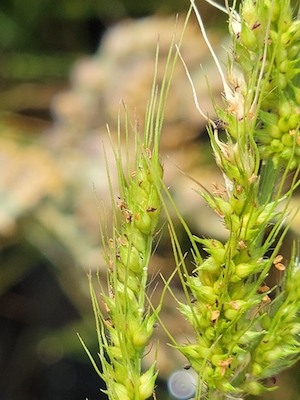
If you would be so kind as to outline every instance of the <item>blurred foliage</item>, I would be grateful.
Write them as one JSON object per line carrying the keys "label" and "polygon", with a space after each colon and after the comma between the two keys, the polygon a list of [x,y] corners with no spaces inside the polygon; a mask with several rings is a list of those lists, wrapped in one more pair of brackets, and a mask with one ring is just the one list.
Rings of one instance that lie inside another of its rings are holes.
{"label": "blurred foliage", "polygon": [[15,53],[6,54],[2,56],[1,76],[4,80],[35,81],[43,82],[44,81],[50,81],[55,82],[64,80],[68,74],[70,66],[79,55],[68,55],[59,54],[53,55],[15,52]]}
{"label": "blurred foliage", "polygon": [[83,29],[86,22],[98,19],[106,26],[111,23],[127,17],[139,17],[152,14],[156,12],[163,13],[169,13],[180,12],[188,7],[188,1],[175,0],[171,1],[151,0],[153,1],[115,0],[106,1],[100,0],[41,0],[29,0],[25,2],[21,0],[2,0],[0,6],[0,49],[4,50],[17,51],[21,49],[39,52],[43,52],[59,50],[85,50],[89,47],[87,26]]}

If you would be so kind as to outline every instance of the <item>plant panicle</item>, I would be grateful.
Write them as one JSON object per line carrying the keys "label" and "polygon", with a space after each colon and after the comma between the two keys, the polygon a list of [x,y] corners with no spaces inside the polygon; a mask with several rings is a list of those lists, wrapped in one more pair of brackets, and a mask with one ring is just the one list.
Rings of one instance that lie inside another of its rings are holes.
{"label": "plant panicle", "polygon": [[[287,222],[290,214],[289,206],[292,194],[299,184],[300,112],[297,86],[300,60],[300,25],[298,20],[293,18],[290,0],[243,0],[238,11],[226,4],[224,9],[229,15],[229,31],[232,38],[233,47],[228,55],[227,76],[222,71],[224,108],[215,105],[217,123],[206,117],[197,102],[192,81],[185,65],[189,80],[192,86],[197,109],[208,121],[208,131],[216,162],[225,179],[226,191],[212,194],[200,187],[199,193],[219,217],[228,233],[228,240],[224,244],[213,238],[202,238],[189,235],[192,249],[198,243],[208,255],[204,259],[192,251],[195,268],[190,276],[181,258],[180,276],[187,295],[187,304],[180,303],[180,311],[195,329],[195,343],[174,346],[184,354],[200,378],[195,398],[219,399],[243,397],[248,394],[257,395],[277,388],[272,382],[274,376],[297,361],[300,355],[299,330],[299,258],[294,249],[289,262],[281,254],[281,246],[291,222]],[[285,277],[280,284],[270,288],[266,282],[273,269]],[[172,229],[171,234],[175,254],[182,254],[176,234]],[[206,31],[194,1],[190,0],[202,32]],[[284,192],[289,171],[294,171],[294,178],[289,189]],[[209,44],[209,48],[220,70],[221,66]],[[226,141],[220,139],[220,131],[224,132]]]}

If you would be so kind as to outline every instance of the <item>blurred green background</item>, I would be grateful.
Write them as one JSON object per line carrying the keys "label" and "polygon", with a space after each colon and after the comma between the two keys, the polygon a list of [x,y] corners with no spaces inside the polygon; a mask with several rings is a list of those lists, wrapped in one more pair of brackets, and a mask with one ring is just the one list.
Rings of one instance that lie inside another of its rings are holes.
{"label": "blurred green background", "polygon": [[[0,9],[0,294],[0,400],[58,400],[101,399],[101,382],[94,372],[76,336],[79,331],[96,358],[97,344],[85,272],[102,266],[101,250],[97,215],[98,199],[109,195],[103,189],[106,178],[101,150],[106,121],[113,125],[122,90],[132,102],[132,111],[139,102],[143,110],[150,92],[157,35],[165,28],[171,36],[175,13],[185,16],[188,0],[154,0],[150,1],[120,0],[1,0]],[[178,77],[167,113],[166,122],[168,128],[162,144],[163,151],[181,161],[192,174],[199,174],[207,185],[220,178],[213,165],[211,154],[205,135],[201,135],[203,124],[196,115],[190,90],[183,69]],[[199,217],[194,216],[198,200],[191,200],[189,181],[172,173],[167,177],[176,200],[182,204],[190,204],[186,215],[196,232],[211,235],[208,226],[219,228],[218,221],[205,219],[207,208],[200,204]],[[199,67],[200,61],[205,65],[209,56],[205,47],[196,34],[197,27],[188,34],[189,42],[183,48],[197,78],[202,72]],[[223,42],[225,18],[211,9],[203,0],[199,0],[198,4],[215,43]],[[173,268],[171,250],[163,239],[155,262]],[[297,378],[289,381],[290,392],[282,392],[267,399],[295,400]],[[181,368],[184,362],[176,358],[160,368],[164,379],[174,367]],[[138,19],[149,16],[153,17],[141,27],[132,22],[118,25],[129,19]],[[174,326],[176,311],[174,305],[164,312]],[[220,85],[212,74],[212,92],[219,93]],[[170,357],[162,348],[162,358],[169,361]],[[211,102],[204,88],[203,101]],[[167,51],[162,40],[162,60]],[[121,26],[119,35],[114,26]],[[157,398],[167,398],[165,392]],[[103,48],[98,46],[104,37]],[[93,183],[97,194],[95,199]]]}

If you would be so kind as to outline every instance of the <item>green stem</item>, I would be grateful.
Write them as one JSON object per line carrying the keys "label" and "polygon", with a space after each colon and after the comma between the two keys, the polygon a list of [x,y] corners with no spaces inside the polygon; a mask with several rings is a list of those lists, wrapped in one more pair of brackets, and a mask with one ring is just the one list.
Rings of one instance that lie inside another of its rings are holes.
{"label": "green stem", "polygon": [[264,165],[262,165],[260,175],[260,182],[259,201],[260,205],[267,204],[272,201],[275,192],[276,186],[280,172],[280,167],[275,168],[275,167],[271,159],[267,159]]}

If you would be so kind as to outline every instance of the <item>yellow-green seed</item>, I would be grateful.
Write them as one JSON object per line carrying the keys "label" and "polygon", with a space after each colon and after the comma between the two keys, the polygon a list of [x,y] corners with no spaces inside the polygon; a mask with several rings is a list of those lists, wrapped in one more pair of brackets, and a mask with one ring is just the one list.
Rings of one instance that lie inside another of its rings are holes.
{"label": "yellow-green seed", "polygon": [[224,313],[225,318],[226,318],[230,321],[234,320],[238,317],[239,313],[239,311],[234,309],[227,309]]}
{"label": "yellow-green seed", "polygon": [[292,147],[293,145],[294,141],[293,137],[288,133],[284,133],[286,134],[283,134],[281,139],[282,143],[286,146]]}
{"label": "yellow-green seed", "polygon": [[237,265],[235,270],[235,274],[239,277],[241,278],[245,278],[249,276],[257,267],[252,265],[253,264],[244,263],[240,263],[242,264]]}
{"label": "yellow-green seed", "polygon": [[253,395],[257,396],[264,392],[265,391],[265,387],[258,382],[254,380],[253,380],[249,382],[248,381],[245,388],[248,393]]}
{"label": "yellow-green seed", "polygon": [[126,267],[128,267],[131,271],[135,273],[139,273],[141,272],[142,264],[142,259],[141,259],[139,251],[133,246],[123,246],[121,245],[119,249],[120,256],[122,261]]}
{"label": "yellow-green seed", "polygon": [[273,152],[277,153],[281,153],[283,151],[284,147],[283,143],[278,139],[275,139],[271,142],[270,146]]}
{"label": "yellow-green seed", "polygon": [[255,35],[251,29],[247,26],[245,22],[242,22],[242,26],[240,34],[240,39],[242,44],[248,49],[252,51],[256,50],[258,45],[256,36]]}
{"label": "yellow-green seed", "polygon": [[151,219],[149,215],[146,211],[142,211],[135,213],[133,217],[136,226],[142,233],[146,235],[150,235],[152,234],[151,229],[152,224],[151,223]]}
{"label": "yellow-green seed", "polygon": [[154,367],[152,367],[140,377],[139,381],[139,399],[141,400],[145,400],[149,398],[153,393],[155,384],[156,376],[157,378],[157,373],[154,372]]}
{"label": "yellow-green seed", "polygon": [[263,367],[262,369],[261,363],[255,362],[253,362],[251,366],[251,372],[253,375],[258,377],[261,376],[261,375],[263,371]]}
{"label": "yellow-green seed", "polygon": [[289,130],[292,130],[297,128],[299,123],[300,123],[300,112],[298,109],[298,111],[290,115],[288,122],[289,122]]}
{"label": "yellow-green seed", "polygon": [[[279,128],[281,132],[288,132],[290,128],[289,118],[290,116],[289,114],[288,116],[282,117],[279,119],[278,124],[278,128]],[[273,136],[274,138],[278,138],[278,136]]]}
{"label": "yellow-green seed", "polygon": [[132,399],[128,394],[127,388],[123,385],[124,384],[114,382],[113,386],[113,390],[116,394],[117,397],[116,398],[121,400],[132,400]]}

